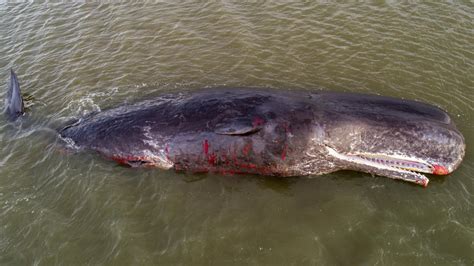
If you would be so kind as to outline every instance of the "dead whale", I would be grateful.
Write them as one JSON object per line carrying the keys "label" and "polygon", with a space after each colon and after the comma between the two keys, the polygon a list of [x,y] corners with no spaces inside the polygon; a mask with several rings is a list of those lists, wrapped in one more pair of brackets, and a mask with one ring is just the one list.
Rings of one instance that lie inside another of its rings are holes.
{"label": "dead whale", "polygon": [[[316,91],[289,91],[255,88],[231,88],[227,87],[164,95],[155,99],[110,109],[84,117],[76,122],[67,125],[58,132],[61,137],[80,149],[95,151],[122,164],[137,167],[141,166],[192,172],[210,172],[226,174],[252,174],[282,176],[320,175],[340,170],[354,170],[406,181],[426,186],[429,181],[425,174],[445,175],[454,171],[462,161],[465,151],[465,140],[446,112],[429,104],[413,101],[373,95]],[[18,81],[12,70],[5,112],[10,120],[14,120],[24,113]]]}

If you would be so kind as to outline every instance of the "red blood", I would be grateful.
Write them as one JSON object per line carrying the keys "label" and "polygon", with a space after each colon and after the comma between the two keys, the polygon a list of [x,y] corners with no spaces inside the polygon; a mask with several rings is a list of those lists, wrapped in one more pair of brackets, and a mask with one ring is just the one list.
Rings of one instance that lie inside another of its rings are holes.
{"label": "red blood", "polygon": [[285,145],[282,151],[281,158],[283,161],[286,159],[287,147],[287,145]]}
{"label": "red blood", "polygon": [[208,163],[211,165],[216,165],[217,161],[217,155],[213,153],[214,154],[210,154],[208,157]]}
{"label": "red blood", "polygon": [[128,164],[128,160],[126,158],[115,156],[114,156],[110,158],[120,164],[125,165],[126,165]]}
{"label": "red blood", "polygon": [[232,156],[232,160],[234,165],[238,165],[238,163],[237,152],[234,150],[233,149]]}
{"label": "red blood", "polygon": [[423,187],[427,187],[428,186],[428,182],[430,181],[426,180],[420,181],[422,180],[419,181],[415,183],[417,183],[423,186]]}
{"label": "red blood", "polygon": [[227,165],[231,164],[230,163],[228,156],[226,154],[222,154],[221,156],[221,160]]}
{"label": "red blood", "polygon": [[438,175],[445,175],[449,174],[449,172],[445,167],[438,165],[433,165],[433,174]]}
{"label": "red blood", "polygon": [[205,141],[204,139],[203,146],[203,150],[207,158],[208,155],[209,149],[209,144],[207,138]]}
{"label": "red blood", "polygon": [[255,169],[258,167],[254,164],[250,163],[245,164],[247,163],[243,163],[239,165],[241,168]]}
{"label": "red blood", "polygon": [[242,151],[245,156],[247,156],[249,153],[252,147],[253,146],[249,143],[250,144],[247,144],[244,146]]}
{"label": "red blood", "polygon": [[252,124],[254,127],[258,126],[263,125],[264,121],[263,119],[257,116],[255,117],[254,118]]}

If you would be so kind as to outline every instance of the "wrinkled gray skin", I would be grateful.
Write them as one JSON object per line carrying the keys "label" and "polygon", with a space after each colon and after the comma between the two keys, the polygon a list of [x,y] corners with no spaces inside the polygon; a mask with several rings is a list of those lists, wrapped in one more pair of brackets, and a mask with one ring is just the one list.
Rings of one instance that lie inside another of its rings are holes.
{"label": "wrinkled gray skin", "polygon": [[449,174],[457,168],[464,156],[465,146],[463,137],[445,112],[436,107],[418,102],[364,94],[305,91],[282,91],[252,88],[218,88],[201,91],[166,95],[157,99],[107,110],[84,118],[60,130],[60,135],[73,146],[98,152],[121,163],[133,166],[154,166],[167,169],[174,168],[178,171],[256,174],[283,176],[318,175],[345,169],[365,172],[416,183],[426,186],[429,180],[420,173]]}

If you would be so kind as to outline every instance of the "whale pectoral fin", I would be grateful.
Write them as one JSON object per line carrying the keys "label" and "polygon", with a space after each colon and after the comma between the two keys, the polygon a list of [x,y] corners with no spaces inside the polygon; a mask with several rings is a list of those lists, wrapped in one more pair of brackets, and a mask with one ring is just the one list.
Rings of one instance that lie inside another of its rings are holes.
{"label": "whale pectoral fin", "polygon": [[249,135],[257,132],[262,128],[250,126],[236,127],[235,127],[231,125],[230,126],[218,128],[215,129],[215,133],[223,135]]}
{"label": "whale pectoral fin", "polygon": [[223,135],[249,135],[257,132],[261,129],[261,125],[258,125],[254,123],[252,123],[252,121],[248,119],[234,119],[236,120],[222,122],[216,125],[214,131],[215,133]]}

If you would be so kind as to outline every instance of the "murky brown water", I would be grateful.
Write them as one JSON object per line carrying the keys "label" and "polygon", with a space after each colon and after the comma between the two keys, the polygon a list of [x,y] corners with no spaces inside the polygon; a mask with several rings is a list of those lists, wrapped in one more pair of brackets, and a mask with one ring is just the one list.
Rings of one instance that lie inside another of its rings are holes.
{"label": "murky brown water", "polygon": [[[0,4],[0,78],[6,83],[10,66],[17,71],[24,91],[35,98],[29,117],[16,128],[2,119],[0,125],[0,265],[100,264],[119,265],[261,265],[335,265],[414,265],[473,265],[474,259],[474,104],[474,5],[457,3],[441,4],[325,4],[272,1],[243,4],[236,1],[213,1],[208,3],[88,4]],[[365,92],[415,99],[438,105],[450,113],[465,136],[468,147],[465,162],[449,177],[432,177],[428,188],[354,172],[342,172],[314,178],[283,179],[237,176],[189,176],[166,171],[122,168],[91,153],[69,154],[63,152],[53,130],[67,120],[96,110],[159,95],[162,91],[192,89],[215,85],[262,86]]]}

